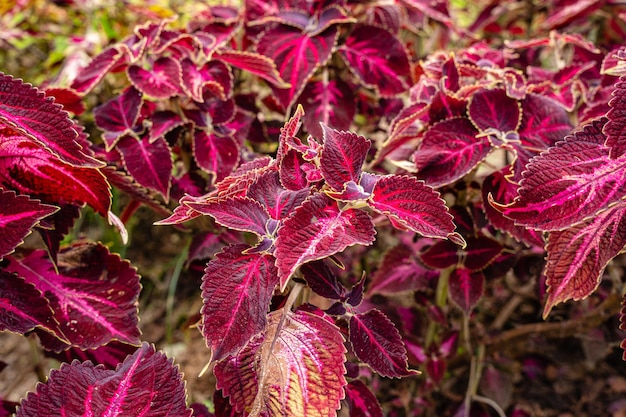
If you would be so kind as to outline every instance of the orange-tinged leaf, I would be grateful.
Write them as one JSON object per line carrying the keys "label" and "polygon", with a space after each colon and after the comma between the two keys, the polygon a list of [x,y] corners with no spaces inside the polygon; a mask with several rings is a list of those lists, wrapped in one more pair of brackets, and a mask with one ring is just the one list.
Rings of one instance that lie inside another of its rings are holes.
{"label": "orange-tinged leaf", "polygon": [[285,311],[281,309],[269,314],[267,327],[264,333],[251,340],[249,344],[236,355],[216,365],[214,372],[217,379],[217,387],[223,390],[224,395],[230,397],[230,402],[238,413],[244,412],[251,416],[267,416],[334,417],[344,395],[344,388],[346,384],[344,363],[345,357],[344,341],[339,329],[324,316],[319,314],[300,310],[295,312]]}

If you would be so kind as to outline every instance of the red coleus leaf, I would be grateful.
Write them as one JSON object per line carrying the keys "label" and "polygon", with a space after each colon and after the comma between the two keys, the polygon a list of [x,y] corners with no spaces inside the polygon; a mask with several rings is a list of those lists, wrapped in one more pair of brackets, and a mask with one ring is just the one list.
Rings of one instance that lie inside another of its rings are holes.
{"label": "red coleus leaf", "polygon": [[327,264],[321,260],[320,260],[307,263],[301,266],[300,270],[310,289],[317,294],[329,299],[336,300],[340,300],[344,294],[344,290],[338,280],[337,276]]}
{"label": "red coleus leaf", "polygon": [[309,82],[306,86],[298,100],[303,106],[305,111],[304,120],[304,124],[308,133],[317,138],[322,137],[323,133],[320,123],[327,125],[339,130],[344,130],[350,127],[356,111],[356,105],[354,95],[351,87],[339,79],[335,80],[319,81]]}
{"label": "red coleus leaf", "polygon": [[313,36],[296,28],[283,25],[280,25],[263,33],[258,40],[257,51],[274,61],[278,69],[281,78],[290,84],[289,88],[284,89],[272,88],[275,94],[284,108],[288,108],[300,94],[307,82],[319,66],[323,65],[329,60],[338,36],[338,30],[336,26],[332,26],[321,33]]}
{"label": "red coleus leaf", "polygon": [[406,176],[389,175],[380,177],[374,187],[369,203],[372,208],[413,231],[427,237],[449,238],[456,243],[463,244],[463,240],[460,235],[453,232],[455,227],[444,201],[440,198],[439,193],[415,178]]}
{"label": "red coleus leaf", "polygon": [[88,65],[80,70],[71,85],[71,88],[81,94],[87,94],[94,86],[98,84],[107,73],[115,66],[126,58],[126,52],[122,46],[115,45],[106,49],[92,59]]}
{"label": "red coleus leaf", "polygon": [[233,82],[233,76],[228,66],[220,61],[211,61],[198,68],[191,59],[187,58],[181,61],[181,68],[184,75],[182,79],[182,88],[195,102],[204,102],[203,94],[205,89],[211,92],[222,100],[226,100],[232,94]]}
{"label": "red coleus leaf", "polygon": [[340,47],[339,52],[346,62],[348,67],[365,86],[376,88],[383,97],[393,96],[404,91],[408,88],[408,82],[410,78],[410,67],[407,53],[402,44],[397,37],[382,28],[366,25],[360,25],[352,31],[346,40],[345,44]]}
{"label": "red coleus leaf", "polygon": [[472,95],[468,105],[468,113],[471,120],[476,127],[481,131],[485,133],[502,134],[517,130],[520,124],[522,115],[521,111],[521,107],[517,100],[510,98],[504,89],[482,89]]}
{"label": "red coleus leaf", "polygon": [[423,265],[416,255],[416,250],[403,244],[401,244],[386,252],[369,285],[368,293],[373,294],[392,295],[405,292],[410,292],[425,288],[427,288],[431,281],[439,275],[439,271],[434,271],[427,268]]}
{"label": "red coleus leaf", "polygon": [[53,97],[46,97],[44,93],[31,85],[0,72],[0,128],[4,125],[9,126],[31,141],[46,149],[68,164],[79,167],[99,167],[103,164],[87,154],[78,141],[79,137],[79,131],[67,112],[63,111],[62,106],[55,104]]}
{"label": "red coleus leaf", "polygon": [[0,189],[0,260],[6,255],[14,251],[15,247],[22,243],[24,238],[31,233],[33,227],[43,218],[59,210],[58,207],[47,205],[23,195],[17,195],[12,191],[7,191]]}
{"label": "red coleus leaf", "polygon": [[609,261],[620,253],[626,244],[626,206],[623,202],[596,215],[592,218],[567,229],[563,231],[556,231],[549,234],[546,249],[548,254],[545,272],[548,289],[548,295],[543,314],[546,318],[553,306],[561,302],[571,299],[577,300],[585,298],[595,291],[599,284],[604,270]]}
{"label": "red coleus leaf", "polygon": [[253,183],[249,187],[247,194],[248,197],[259,202],[268,212],[271,218],[277,220],[281,220],[289,216],[308,196],[311,191],[307,188],[303,188],[297,191],[288,190],[281,185],[278,172],[271,171],[263,174]]}
{"label": "red coleus leaf", "polygon": [[176,128],[185,124],[185,122],[179,114],[169,110],[165,110],[163,111],[155,111],[150,117],[149,140],[151,143],[164,136]]}
{"label": "red coleus leaf", "polygon": [[489,203],[489,196],[496,201],[502,204],[507,204],[512,203],[517,193],[518,185],[507,178],[510,173],[510,169],[506,169],[501,171],[496,171],[484,179],[481,189],[483,202],[482,206],[486,216],[490,224],[502,231],[506,232],[516,239],[540,247],[544,247],[544,242],[542,233],[522,226],[515,225],[514,221],[506,217]]}
{"label": "red coleus leaf", "polygon": [[85,105],[83,104],[82,97],[75,91],[69,88],[59,87],[51,87],[45,89],[46,96],[54,97],[56,103],[63,105],[63,109],[76,115],[82,114],[85,110]]}
{"label": "red coleus leaf", "polygon": [[320,170],[326,182],[335,190],[340,191],[344,189],[344,184],[351,181],[359,183],[363,164],[372,143],[365,138],[352,132],[337,131],[326,126],[322,125],[324,143],[320,160]]}
{"label": "red coleus leaf", "polygon": [[368,245],[374,241],[375,232],[371,217],[366,212],[356,209],[341,210],[335,201],[322,194],[316,194],[296,209],[291,217],[285,220],[277,233],[275,256],[282,290],[286,286],[289,279],[298,267],[307,262],[324,258],[342,251],[347,247],[357,244]]}
{"label": "red coleus leaf", "polygon": [[252,339],[249,344],[236,355],[216,365],[214,371],[217,381],[217,388],[223,390],[224,395],[230,397],[230,402],[238,413],[246,412],[251,414],[275,417],[290,415],[297,416],[307,416],[334,417],[344,395],[343,388],[346,384],[344,376],[345,348],[340,330],[324,316],[298,310],[294,313],[280,309],[269,314],[267,327],[264,333]]}
{"label": "red coleus leaf", "polygon": [[440,186],[452,183],[467,174],[486,158],[492,148],[491,144],[487,136],[478,136],[478,132],[467,118],[456,117],[436,124],[427,131],[419,148],[413,156],[419,176],[432,186]]}
{"label": "red coleus leaf", "polygon": [[202,319],[202,332],[208,345],[212,351],[212,360],[218,361],[236,352],[248,343],[251,338],[265,329],[266,317],[274,290],[279,282],[273,256],[258,254],[243,254],[249,245],[234,245],[217,254],[215,259],[209,262],[206,267],[202,285],[203,306],[201,311]]}
{"label": "red coleus leaf", "polygon": [[48,299],[61,332],[58,336],[69,341],[73,345],[84,349],[97,347],[105,344],[112,340],[118,340],[130,343],[138,343],[139,331],[137,327],[137,301],[140,289],[139,278],[135,270],[128,262],[109,252],[107,248],[100,244],[77,244],[59,252],[57,265],[52,264],[44,250],[36,250],[23,259],[8,258],[10,262],[6,270],[17,274],[33,285]]}
{"label": "red coleus leaf", "polygon": [[354,380],[345,386],[346,399],[348,403],[349,417],[383,417],[383,411],[376,397],[368,387],[360,380]]}
{"label": "red coleus leaf", "polygon": [[565,136],[571,132],[572,128],[568,113],[554,101],[542,96],[534,94],[528,94],[522,102],[522,111],[523,115],[519,131],[520,143],[512,142],[508,145],[515,150],[517,157],[514,164],[513,179],[519,181],[524,170],[530,159],[562,140]]}
{"label": "red coleus leaf", "polygon": [[59,370],[52,370],[46,383],[38,385],[36,392],[30,393],[22,403],[17,412],[17,417],[60,416],[108,416],[112,417],[133,416],[151,417],[164,416],[192,417],[192,410],[186,407],[186,395],[181,373],[163,353],[156,352],[153,346],[144,343],[133,355],[128,357],[116,370],[108,370],[88,362],[80,363],[76,361],[69,365],[64,363]]}
{"label": "red coleus leaf", "polygon": [[466,268],[461,267],[452,270],[448,278],[448,291],[451,298],[466,314],[469,314],[483,294],[484,290],[484,284],[485,278],[483,273],[479,271],[472,271]]}
{"label": "red coleus leaf", "polygon": [[486,236],[481,236],[475,237],[471,236],[466,238],[466,247],[462,249],[450,241],[441,241],[437,242],[421,254],[421,259],[425,264],[434,268],[444,269],[454,265],[463,265],[463,267],[471,271],[482,270],[492,262],[501,252],[503,248],[499,242]]}
{"label": "red coleus leaf", "polygon": [[137,65],[131,65],[127,70],[128,77],[132,84],[141,92],[151,97],[158,99],[165,99],[181,93],[182,71],[180,62],[170,57],[162,57],[155,61],[150,70],[145,69]]}
{"label": "red coleus leaf", "polygon": [[30,331],[37,327],[48,329],[57,335],[59,332],[59,325],[54,317],[54,313],[48,301],[36,287],[15,274],[0,269],[0,331],[6,330],[22,334]]}
{"label": "red coleus leaf", "polygon": [[97,126],[105,132],[103,136],[107,151],[110,151],[115,145],[118,139],[125,134],[131,133],[137,122],[142,102],[142,94],[137,90],[131,86],[120,95],[100,106],[94,108],[94,115]]}
{"label": "red coleus leaf", "polygon": [[239,146],[231,136],[218,134],[214,132],[210,133],[204,130],[197,130],[194,132],[193,143],[194,156],[199,166],[204,170],[214,175],[216,181],[221,181],[230,174],[237,165],[239,161]]}
{"label": "red coleus leaf", "polygon": [[399,332],[389,318],[379,310],[374,309],[364,313],[355,314],[350,317],[349,328],[349,339],[355,354],[360,360],[368,364],[371,368],[382,376],[391,377],[402,377],[416,374],[419,372],[407,369],[407,352]]}
{"label": "red coleus leaf", "polygon": [[207,215],[211,215],[220,225],[236,230],[252,232],[259,236],[263,236],[267,234],[266,226],[270,218],[268,212],[259,202],[247,197],[235,197],[226,199],[211,199],[203,201],[185,203],[186,205],[200,213]]}
{"label": "red coleus leaf", "polygon": [[102,173],[97,168],[75,166],[66,164],[53,155],[48,149],[40,147],[37,143],[21,135],[9,128],[0,126],[0,184],[17,191],[21,194],[35,196],[49,202],[60,204],[87,204],[104,217],[106,217],[111,203],[111,198],[108,184]]}
{"label": "red coleus leaf", "polygon": [[280,133],[278,142],[278,147],[276,155],[276,160],[281,163],[287,152],[292,149],[290,146],[292,139],[298,132],[302,124],[302,119],[304,115],[304,110],[302,106],[298,105],[293,115],[285,122],[284,126],[280,128]]}
{"label": "red coleus leaf", "polygon": [[626,135],[624,131],[626,128],[626,76],[621,76],[620,81],[615,84],[615,88],[612,93],[612,99],[608,102],[611,108],[607,114],[608,121],[604,127],[602,132],[607,136],[605,145],[611,148],[610,153],[610,158],[618,158],[626,153]]}
{"label": "red coleus leaf", "polygon": [[129,174],[141,185],[145,187],[158,192],[168,201],[173,167],[170,148],[167,142],[164,138],[160,138],[150,144],[148,136],[140,139],[130,136],[120,137],[117,147],[123,158],[124,164]]}
{"label": "red coleus leaf", "polygon": [[547,231],[560,230],[576,224],[617,202],[626,194],[626,184],[624,180],[626,173],[626,161],[622,159],[609,159],[609,149],[604,145],[605,137],[602,133],[602,128],[606,122],[605,118],[589,125],[572,135],[567,136],[565,141],[559,143],[531,161],[523,175],[517,197],[512,204],[506,206],[496,205],[504,215],[514,220],[516,224]]}
{"label": "red coleus leaf", "polygon": [[279,88],[285,88],[289,87],[289,83],[285,82],[278,71],[274,61],[263,55],[247,51],[241,51],[228,49],[219,51],[213,55],[213,59],[218,59],[233,66],[258,76],[264,79]]}
{"label": "red coleus leaf", "polygon": [[280,161],[279,170],[280,183],[288,190],[297,191],[304,189],[308,189],[309,183],[305,169],[305,165],[308,164],[299,152],[293,149],[288,149]]}

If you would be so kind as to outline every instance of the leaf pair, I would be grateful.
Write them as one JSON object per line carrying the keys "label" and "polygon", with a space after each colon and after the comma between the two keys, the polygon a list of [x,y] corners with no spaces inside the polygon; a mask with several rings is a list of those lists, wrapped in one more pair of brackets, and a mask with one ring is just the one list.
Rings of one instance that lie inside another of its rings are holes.
{"label": "leaf pair", "polygon": [[598,287],[604,269],[610,260],[622,250],[626,242],[623,199],[626,194],[626,159],[623,152],[622,115],[626,109],[623,99],[626,83],[619,81],[615,87],[614,98],[609,104],[612,109],[607,116],[587,125],[538,157],[532,159],[523,175],[517,197],[511,204],[504,206],[493,204],[506,216],[514,220],[516,224],[549,232],[547,249],[548,253],[546,270],[548,294],[543,316],[548,315],[554,305],[569,299],[577,300],[587,297]]}

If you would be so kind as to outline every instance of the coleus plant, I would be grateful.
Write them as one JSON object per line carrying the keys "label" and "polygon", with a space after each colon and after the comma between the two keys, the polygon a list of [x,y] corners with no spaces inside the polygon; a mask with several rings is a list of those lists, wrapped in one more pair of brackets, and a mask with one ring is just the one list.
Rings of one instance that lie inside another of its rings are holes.
{"label": "coleus plant", "polygon": [[[432,188],[410,176],[373,174],[362,170],[370,148],[370,141],[356,133],[334,130],[322,124],[323,138],[309,136],[305,143],[296,136],[304,114],[303,107],[299,107],[281,131],[276,158],[265,158],[262,163],[243,165],[235,173],[216,184],[216,190],[199,197],[185,196],[172,216],[159,224],[175,224],[208,214],[220,225],[256,235],[256,242],[228,246],[207,264],[202,286],[203,305],[201,329],[216,365],[217,386],[228,397],[235,411],[261,415],[299,414],[310,408],[324,415],[331,415],[338,407],[346,382],[343,373],[345,359],[342,333],[329,316],[347,324],[347,331],[354,355],[383,376],[398,377],[408,375],[406,351],[399,333],[382,311],[359,311],[363,296],[363,279],[349,291],[343,288],[331,270],[322,261],[353,245],[370,245],[375,239],[374,221],[368,211],[385,216],[392,225],[427,237],[448,239],[461,246],[466,245],[461,236],[454,232],[454,225],[445,203]],[[319,295],[337,302],[324,313],[320,309],[291,311],[293,296],[301,285],[293,280],[303,280]],[[282,292],[291,287],[290,301],[280,309],[267,313],[277,287]],[[328,395],[321,397],[310,393],[323,388]]]}
{"label": "coleus plant", "polygon": [[[622,249],[620,118],[623,84],[614,85],[615,75],[623,70],[623,55],[606,54],[582,36],[551,31],[602,7],[552,8],[541,32],[530,40],[508,42],[505,48],[478,42],[452,22],[446,2],[255,2],[249,1],[243,11],[230,7],[212,7],[194,17],[183,30],[168,20],[141,25],[128,37],[108,47],[83,69],[70,75],[71,85],[46,90],[77,115],[81,97],[94,94],[107,81],[119,95],[105,98],[92,114],[102,134],[90,139],[59,107],[31,86],[3,75],[0,92],[3,169],[1,204],[4,219],[1,275],[3,328],[23,334],[36,332],[46,348],[82,358],[52,373],[48,383],[26,398],[17,415],[38,415],[52,403],[59,415],[190,415],[178,372],[165,357],[146,344],[140,346],[135,305],[140,287],[136,270],[101,244],[80,242],[61,247],[61,241],[85,204],[120,227],[141,202],[167,214],[161,202],[180,198],[180,204],[162,224],[178,224],[208,215],[218,225],[236,232],[206,266],[202,283],[201,331],[209,347],[218,389],[214,397],[216,415],[334,415],[344,395],[351,415],[383,415],[371,388],[362,383],[363,362],[382,377],[403,377],[416,373],[409,369],[423,364],[428,380],[420,386],[414,409],[423,409],[446,374],[446,360],[456,356],[460,330],[451,323],[448,296],[462,311],[465,324],[480,307],[481,296],[491,281],[523,263],[522,244],[506,239],[504,232],[541,253],[547,231],[547,282],[550,289],[544,313],[563,300],[584,298],[594,291],[608,262]],[[453,52],[432,52],[419,63],[411,42],[417,42],[428,18],[472,45]],[[515,33],[519,19],[493,13],[492,3],[468,28]],[[135,199],[118,218],[111,211],[110,183]],[[378,298],[412,293],[418,308],[377,303]],[[32,229],[41,235],[48,251],[27,249],[20,243]],[[63,386],[82,384],[71,402],[63,402]],[[355,125],[373,141],[349,131]],[[574,124],[589,124],[569,136]],[[287,113],[293,117],[278,131]],[[310,136],[298,138],[301,128]]]}

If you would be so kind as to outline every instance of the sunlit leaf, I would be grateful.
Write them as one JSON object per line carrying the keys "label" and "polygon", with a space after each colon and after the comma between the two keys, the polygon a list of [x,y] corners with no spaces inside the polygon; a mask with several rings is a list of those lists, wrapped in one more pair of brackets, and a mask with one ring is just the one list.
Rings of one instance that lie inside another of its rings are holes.
{"label": "sunlit leaf", "polygon": [[21,243],[25,237],[31,233],[33,227],[43,218],[59,210],[58,207],[47,205],[23,195],[17,195],[12,191],[7,191],[0,189],[0,259],[11,252]]}
{"label": "sunlit leaf", "polygon": [[78,141],[79,133],[74,123],[60,105],[55,104],[52,97],[46,97],[44,93],[31,85],[0,72],[0,128],[4,125],[8,126],[24,135],[24,137],[48,150],[63,161],[74,166],[87,167],[98,167],[104,165],[91,157]]}
{"label": "sunlit leaf", "polygon": [[64,204],[68,203],[80,205],[86,203],[105,218],[111,203],[111,198],[108,184],[103,174],[97,168],[73,166],[63,162],[46,149],[9,128],[0,126],[0,184],[24,194],[39,198],[51,203]]}
{"label": "sunlit leaf", "polygon": [[217,364],[214,370],[217,380],[217,386],[227,396],[236,411],[271,417],[287,416],[334,417],[344,395],[343,388],[346,384],[344,373],[345,350],[340,330],[325,317],[303,311],[290,312],[280,309],[269,314],[267,327],[264,333],[256,337],[235,356]]}

